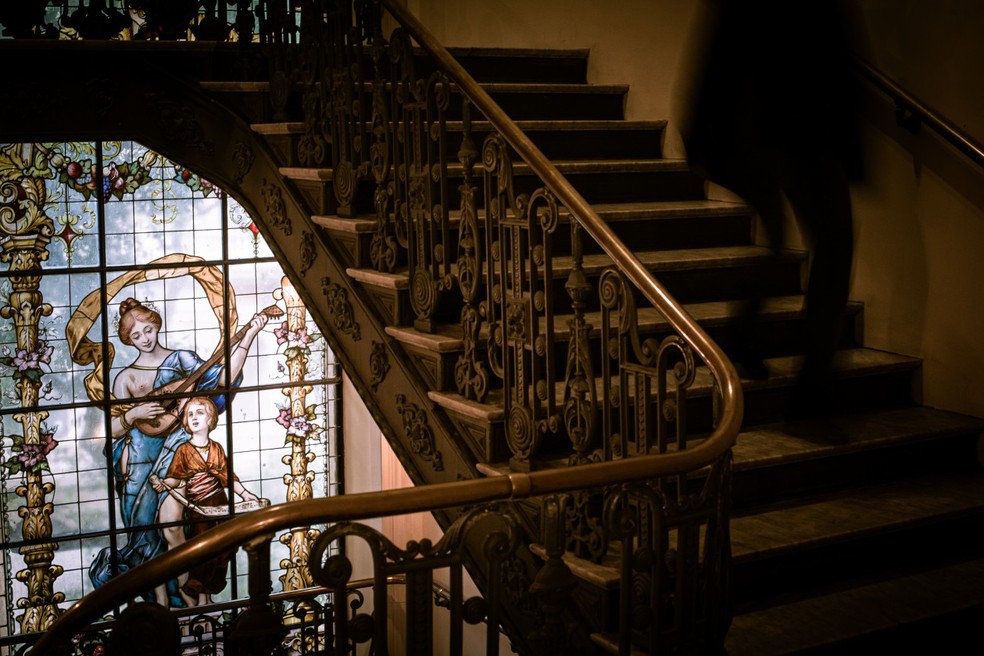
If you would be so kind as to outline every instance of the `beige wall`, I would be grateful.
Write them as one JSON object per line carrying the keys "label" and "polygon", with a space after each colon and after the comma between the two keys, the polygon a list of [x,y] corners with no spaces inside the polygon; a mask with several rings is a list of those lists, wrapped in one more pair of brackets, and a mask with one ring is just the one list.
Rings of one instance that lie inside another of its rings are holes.
{"label": "beige wall", "polygon": [[[984,172],[924,127],[916,136],[902,131],[891,121],[891,108],[869,98],[862,110],[868,178],[854,193],[858,238],[853,297],[865,302],[866,344],[924,358],[923,399],[927,405],[984,416],[984,188]],[[925,0],[856,0],[857,16],[867,36],[866,57],[913,95],[984,144],[984,39],[984,3],[969,0],[945,2]]]}
{"label": "beige wall", "polygon": [[[454,0],[407,0],[407,6],[444,44],[448,46],[589,49],[588,82],[599,84],[630,84],[632,89],[626,103],[626,117],[630,119],[669,118],[674,114],[673,92],[676,87],[681,60],[687,56],[684,44],[700,3],[690,0],[616,0],[609,2],[594,0]],[[683,152],[676,132],[671,130],[666,143],[668,157],[681,157]]]}
{"label": "beige wall", "polygon": [[[348,377],[344,376],[342,389],[345,489],[345,494],[402,488],[414,485],[387,442]],[[409,540],[429,539],[435,543],[444,535],[431,513],[417,513],[411,515],[370,520],[363,522],[380,531],[399,547],[404,548]],[[396,656],[402,655],[405,624],[400,617],[405,598],[399,588],[393,588],[390,597],[392,620],[389,625],[390,653]],[[363,540],[350,539],[346,544],[347,554],[353,565],[353,580],[372,577],[372,558]],[[450,616],[446,609],[434,609],[434,656],[449,654]],[[484,653],[485,624],[473,625],[464,626],[464,653]],[[480,593],[466,572],[463,578],[465,599]],[[450,585],[446,569],[435,572],[434,580],[446,588]],[[512,654],[508,641],[500,635],[500,654]],[[359,612],[371,611],[371,598],[367,594],[367,606]]]}
{"label": "beige wall", "polygon": [[[923,399],[928,405],[984,416],[984,294],[978,291],[984,280],[984,193],[984,173],[967,165],[930,135],[908,138],[892,128],[890,108],[883,107],[862,126],[870,176],[867,184],[854,190],[858,244],[852,297],[865,303],[865,330],[868,345],[924,358]],[[674,125],[678,120],[693,55],[688,46],[701,24],[700,2],[692,0],[631,0],[604,3],[590,0],[456,0],[407,0],[408,7],[447,45],[499,47],[590,48],[589,82],[631,84],[626,117],[636,119],[670,118],[666,149],[668,157],[684,156]],[[866,57],[980,141],[984,141],[984,37],[984,4],[975,0],[850,0]]]}

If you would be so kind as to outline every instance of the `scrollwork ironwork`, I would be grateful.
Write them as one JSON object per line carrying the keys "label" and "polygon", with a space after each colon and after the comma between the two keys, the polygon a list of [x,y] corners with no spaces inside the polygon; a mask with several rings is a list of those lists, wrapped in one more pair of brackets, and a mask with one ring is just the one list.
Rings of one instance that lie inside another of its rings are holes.
{"label": "scrollwork ironwork", "polygon": [[361,339],[361,329],[359,324],[354,318],[353,305],[349,302],[347,290],[336,283],[331,282],[328,277],[323,277],[322,282],[322,289],[328,300],[328,314],[335,328],[340,332],[348,335],[356,342]]}
{"label": "scrollwork ironwork", "polygon": [[243,141],[237,141],[233,148],[232,161],[235,167],[233,176],[237,183],[242,183],[248,173],[251,169],[255,161],[255,154],[251,145]]}
{"label": "scrollwork ironwork", "polygon": [[147,94],[148,105],[155,110],[162,132],[169,141],[176,142],[199,151],[207,155],[214,154],[214,143],[207,139],[204,131],[192,107],[183,106],[176,101],[153,92]]}
{"label": "scrollwork ironwork", "polygon": [[413,453],[425,461],[430,463],[435,471],[444,471],[443,454],[437,449],[433,433],[427,422],[427,414],[415,404],[406,400],[406,396],[402,394],[396,395],[397,411],[402,417],[404,431],[410,444]]}
{"label": "scrollwork ironwork", "polygon": [[292,235],[292,224],[287,214],[286,205],[283,198],[283,193],[281,187],[274,182],[268,183],[266,179],[262,180],[261,193],[270,224],[277,228],[286,236]]}
{"label": "scrollwork ironwork", "polygon": [[384,343],[373,341],[371,347],[370,358],[369,362],[371,375],[370,382],[370,386],[373,391],[377,391],[379,386],[384,380],[390,368],[388,356],[388,352]]}
{"label": "scrollwork ironwork", "polygon": [[300,270],[301,276],[306,275],[307,271],[313,266],[317,258],[318,252],[315,242],[315,238],[314,234],[307,230],[303,230],[301,235],[300,246],[300,257],[301,263]]}

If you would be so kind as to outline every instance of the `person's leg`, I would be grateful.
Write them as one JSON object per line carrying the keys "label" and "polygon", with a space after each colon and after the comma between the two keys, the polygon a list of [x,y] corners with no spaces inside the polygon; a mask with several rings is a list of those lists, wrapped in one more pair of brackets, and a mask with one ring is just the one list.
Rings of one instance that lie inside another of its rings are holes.
{"label": "person's leg", "polygon": [[791,412],[801,415],[826,415],[831,410],[828,390],[834,357],[843,326],[849,291],[853,253],[853,226],[848,183],[840,164],[834,157],[824,157],[822,153],[814,153],[810,160],[792,169],[785,189],[800,223],[812,242],[810,271],[806,297],[805,356]]}
{"label": "person's leg", "polygon": [[[769,162],[762,157],[737,162],[730,175],[731,181],[730,188],[747,202],[757,213],[765,242],[771,250],[773,260],[777,262],[784,239],[783,198],[778,176]],[[763,361],[764,354],[760,340],[757,335],[759,314],[765,298],[765,290],[760,286],[754,286],[741,301],[735,322],[734,346],[731,350],[732,359],[740,376],[749,379],[764,379],[769,376]]]}

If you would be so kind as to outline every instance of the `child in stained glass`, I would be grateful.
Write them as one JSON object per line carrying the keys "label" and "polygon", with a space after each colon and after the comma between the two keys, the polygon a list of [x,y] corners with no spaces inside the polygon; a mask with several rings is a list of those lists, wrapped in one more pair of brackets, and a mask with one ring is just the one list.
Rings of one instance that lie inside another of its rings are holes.
{"label": "child in stained glass", "polygon": [[[164,537],[170,550],[216,525],[215,512],[209,509],[221,509],[227,507],[229,502],[226,492],[229,472],[225,451],[219,442],[210,438],[209,434],[217,424],[218,410],[214,402],[208,397],[196,397],[189,400],[185,406],[182,423],[191,438],[177,447],[165,479],[152,475],[150,481],[154,491],[168,493],[171,499],[184,506],[187,517],[192,522],[187,526],[171,526],[164,529]],[[211,595],[222,591],[226,584],[226,567],[230,556],[225,555],[201,564],[178,578],[182,598],[191,606],[211,603]],[[245,501],[260,501],[256,495],[246,489],[234,473],[231,488]],[[166,511],[162,504],[161,522],[173,519],[164,515]]]}

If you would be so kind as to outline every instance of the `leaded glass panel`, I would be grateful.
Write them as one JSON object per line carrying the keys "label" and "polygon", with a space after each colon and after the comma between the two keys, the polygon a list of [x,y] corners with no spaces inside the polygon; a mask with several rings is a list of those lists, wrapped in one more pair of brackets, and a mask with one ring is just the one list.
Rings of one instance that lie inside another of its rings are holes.
{"label": "leaded glass panel", "polygon": [[[289,500],[290,458],[304,459],[315,496],[336,493],[338,367],[292,286],[245,209],[207,179],[133,141],[0,144],[0,507],[5,588],[0,596],[0,634],[42,631],[59,611],[110,578],[173,547],[225,516]],[[245,597],[243,558],[239,555],[206,571],[197,569],[144,596],[176,608]],[[274,569],[295,559],[296,541],[276,537],[271,544]],[[285,585],[303,585],[304,575],[280,569]],[[151,396],[169,382],[170,397]]]}

